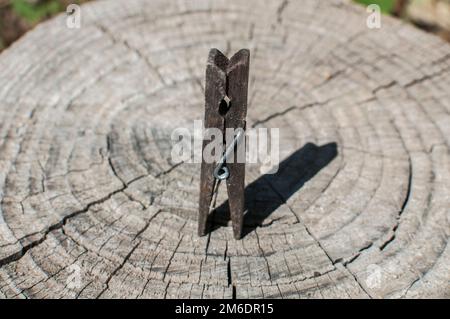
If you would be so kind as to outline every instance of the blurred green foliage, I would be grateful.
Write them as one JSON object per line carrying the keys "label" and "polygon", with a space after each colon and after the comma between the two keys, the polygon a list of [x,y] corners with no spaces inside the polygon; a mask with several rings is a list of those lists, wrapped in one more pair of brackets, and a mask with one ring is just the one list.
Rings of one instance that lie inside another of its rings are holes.
{"label": "blurred green foliage", "polygon": [[12,0],[11,2],[14,12],[19,16],[27,21],[31,23],[35,23],[47,17],[55,14],[63,10],[62,4],[57,0],[50,0],[41,2],[33,3],[26,0]]}
{"label": "blurred green foliage", "polygon": [[[36,23],[45,18],[53,15],[63,10],[64,9],[62,5],[61,1],[56,0],[34,1],[36,2],[25,0],[11,0],[12,7],[16,14],[28,22],[32,23]],[[354,0],[354,1],[364,5],[376,4],[380,6],[382,12],[387,13],[391,13],[395,3],[395,0]]]}
{"label": "blurred green foliage", "polygon": [[382,12],[386,13],[390,13],[393,11],[395,3],[395,0],[354,0],[357,2],[364,5],[376,4],[380,6]]}

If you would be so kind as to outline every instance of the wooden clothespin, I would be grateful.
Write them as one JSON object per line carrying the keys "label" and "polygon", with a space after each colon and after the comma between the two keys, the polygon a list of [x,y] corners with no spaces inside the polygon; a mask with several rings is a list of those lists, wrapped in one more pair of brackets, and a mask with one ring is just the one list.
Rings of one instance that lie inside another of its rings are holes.
{"label": "wooden clothespin", "polygon": [[[235,239],[240,239],[242,234],[244,207],[245,161],[239,163],[235,150],[239,145],[242,139],[245,139],[249,67],[250,52],[246,49],[242,49],[229,59],[216,49],[210,49],[206,71],[205,104],[205,129],[212,128],[218,128],[225,138],[227,128],[237,129],[238,133],[230,143],[224,138],[225,145],[224,151],[220,160],[216,163],[207,163],[202,155],[200,190],[198,235],[203,236],[207,231],[207,219],[210,212],[212,199],[220,180],[226,180],[233,231]],[[209,141],[203,141],[203,152]]]}

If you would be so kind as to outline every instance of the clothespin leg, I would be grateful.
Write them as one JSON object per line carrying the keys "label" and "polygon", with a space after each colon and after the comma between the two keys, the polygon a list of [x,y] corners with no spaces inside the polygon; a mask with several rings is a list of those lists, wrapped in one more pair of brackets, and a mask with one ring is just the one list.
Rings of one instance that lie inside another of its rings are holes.
{"label": "clothespin leg", "polygon": [[242,235],[245,199],[244,196],[245,188],[244,190],[245,176],[245,164],[236,164],[230,164],[230,177],[226,180],[228,194],[229,200],[228,198],[230,209],[230,214],[232,222],[233,232],[235,239],[240,239]]}
{"label": "clothespin leg", "polygon": [[[225,116],[225,124],[226,128],[241,129],[245,131],[246,127],[247,103],[249,70],[250,50],[243,49],[236,53],[230,60],[227,71],[228,89],[228,95],[232,101],[229,110]],[[233,231],[235,239],[240,239],[242,235],[245,201],[245,134],[243,140],[236,146],[232,163],[227,164],[230,175],[226,182],[227,186],[229,201],[231,218],[233,226]]]}
{"label": "clothespin leg", "polygon": [[[220,103],[226,94],[226,87],[227,77],[226,70],[229,60],[221,52],[216,49],[212,49],[209,54],[206,72],[205,97],[205,129],[210,128],[218,128],[223,130],[224,124],[224,118],[219,113],[219,109]],[[199,215],[198,228],[199,237],[205,235],[207,231],[207,219],[211,209],[211,203],[216,183],[213,173],[215,167],[215,163],[207,163],[202,153],[202,159],[200,183]],[[203,145],[202,152],[206,146],[210,141],[204,140]]]}

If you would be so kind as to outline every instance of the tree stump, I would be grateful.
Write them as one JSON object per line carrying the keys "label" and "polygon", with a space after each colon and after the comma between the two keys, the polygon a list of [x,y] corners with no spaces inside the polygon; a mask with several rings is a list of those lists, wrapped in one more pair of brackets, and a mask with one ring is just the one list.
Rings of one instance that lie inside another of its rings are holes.
{"label": "tree stump", "polygon": [[[37,27],[0,55],[0,297],[7,298],[260,298],[353,298],[450,297],[450,150],[450,46],[436,37],[384,15],[381,29],[368,29],[366,9],[342,0],[270,1],[250,0],[196,1],[95,1],[81,7],[81,29],[66,28],[66,15],[61,15]],[[214,46],[229,55],[244,47],[252,50],[247,127],[280,128],[280,170],[274,175],[260,175],[257,165],[248,167],[246,174],[247,213],[243,240],[234,241],[226,207],[226,189],[221,185],[216,202],[213,230],[205,237],[196,237],[200,164],[171,162],[171,131],[177,127],[190,127],[204,116],[204,75],[208,50]]]}

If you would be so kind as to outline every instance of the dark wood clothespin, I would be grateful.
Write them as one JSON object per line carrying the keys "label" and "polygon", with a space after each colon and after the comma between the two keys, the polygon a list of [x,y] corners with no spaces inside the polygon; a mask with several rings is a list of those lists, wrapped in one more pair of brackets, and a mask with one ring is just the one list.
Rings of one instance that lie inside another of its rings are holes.
{"label": "dark wood clothespin", "polygon": [[[234,236],[237,240],[241,238],[243,225],[244,205],[245,161],[238,161],[236,149],[245,137],[247,106],[249,67],[250,52],[246,49],[242,49],[229,59],[216,49],[210,49],[206,71],[205,104],[205,129],[212,128],[218,128],[225,138],[227,128],[237,129],[238,133],[231,142],[224,139],[225,147],[220,160],[215,163],[208,163],[202,155],[199,208],[199,218],[198,233],[200,237],[207,233],[207,221],[211,208],[212,199],[220,180],[226,180],[229,204]],[[203,140],[202,153],[209,141]]]}

